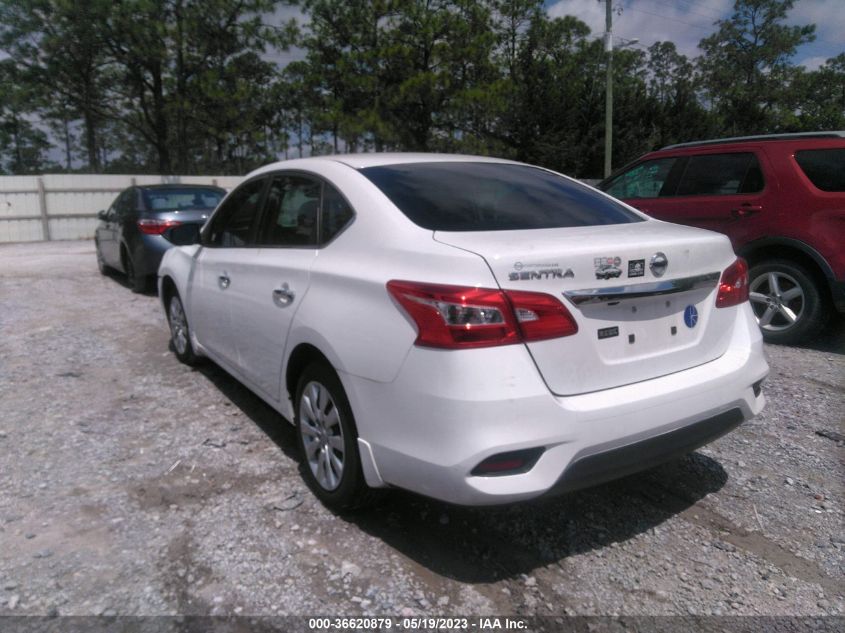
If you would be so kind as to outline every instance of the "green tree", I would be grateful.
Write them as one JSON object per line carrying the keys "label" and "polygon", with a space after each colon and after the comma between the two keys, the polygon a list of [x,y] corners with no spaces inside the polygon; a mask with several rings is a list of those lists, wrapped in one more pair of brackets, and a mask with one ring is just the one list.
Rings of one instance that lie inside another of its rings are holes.
{"label": "green tree", "polygon": [[46,154],[50,147],[45,133],[36,127],[28,115],[35,109],[34,100],[38,98],[33,94],[30,83],[23,81],[23,74],[12,59],[7,59],[0,62],[0,84],[3,88],[0,98],[0,171],[13,174],[26,174],[41,173],[47,165]]}
{"label": "green tree", "polygon": [[698,64],[705,94],[720,119],[722,131],[728,135],[774,132],[786,128],[792,117],[789,94],[800,71],[791,63],[798,46],[814,39],[815,25],[792,26],[784,24],[788,11],[794,6],[794,0],[736,0],[733,14],[729,19],[717,21],[717,32],[701,40],[699,45],[703,52]]}
{"label": "green tree", "polygon": [[98,131],[108,114],[108,100],[106,87],[110,80],[107,70],[109,60],[105,57],[100,25],[104,23],[112,5],[107,0],[87,0],[81,3],[70,0],[0,0],[0,46],[17,64],[38,101],[49,104],[62,103],[64,107],[56,108],[49,107],[44,110],[45,117],[68,131],[69,127],[68,117],[74,111],[82,121],[84,142],[88,164],[91,170],[98,171],[100,167],[98,140]]}
{"label": "green tree", "polygon": [[796,81],[794,109],[796,113],[797,129],[808,131],[825,130],[845,130],[845,52],[837,56],[828,60],[816,71],[802,73]]}

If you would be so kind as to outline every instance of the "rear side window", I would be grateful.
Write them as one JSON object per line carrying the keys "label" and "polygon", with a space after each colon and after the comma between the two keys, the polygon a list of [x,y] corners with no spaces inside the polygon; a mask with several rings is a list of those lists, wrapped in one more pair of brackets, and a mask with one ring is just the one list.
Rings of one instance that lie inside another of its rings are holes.
{"label": "rear side window", "polygon": [[444,162],[394,165],[365,168],[360,171],[371,181],[415,224],[429,230],[454,231],[488,231],[551,228],[620,224],[643,221],[641,217],[590,188],[534,167],[510,164],[467,162]]}
{"label": "rear side window", "polygon": [[323,190],[323,211],[321,229],[321,243],[325,244],[333,239],[337,234],[341,232],[352,219],[354,215],[354,212],[346,201],[336,189],[330,185],[324,183]]}
{"label": "rear side window", "polygon": [[758,161],[753,153],[728,153],[726,154],[707,154],[694,156],[690,158],[678,185],[675,195],[681,196],[696,195],[732,195],[742,193],[753,193],[762,190],[764,185]]}
{"label": "rear side window", "polygon": [[267,197],[265,218],[258,241],[259,245],[280,246],[315,246],[317,242],[317,231],[321,184],[319,180],[297,175],[276,176],[272,181]]}
{"label": "rear side window", "polygon": [[266,180],[261,178],[243,184],[230,195],[214,215],[208,232],[206,244],[211,246],[230,247],[238,247],[250,245],[253,230],[257,221],[260,208],[259,205]]}
{"label": "rear side window", "polygon": [[832,149],[802,150],[795,152],[796,160],[802,170],[815,187],[823,191],[836,192],[845,192],[845,148]]}
{"label": "rear side window", "polygon": [[653,198],[668,195],[666,185],[673,167],[679,159],[672,157],[646,161],[635,166],[616,177],[607,185],[602,187],[607,193],[617,198],[622,199]]}

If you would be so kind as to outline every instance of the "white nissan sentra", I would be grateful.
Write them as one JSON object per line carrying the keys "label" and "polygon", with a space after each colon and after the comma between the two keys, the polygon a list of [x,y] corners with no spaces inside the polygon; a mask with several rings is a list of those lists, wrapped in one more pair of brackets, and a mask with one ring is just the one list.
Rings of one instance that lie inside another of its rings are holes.
{"label": "white nissan sentra", "polygon": [[200,233],[194,226],[172,229],[171,239],[180,246],[167,251],[159,271],[159,287],[177,357],[188,364],[208,356],[296,425],[306,481],[324,504],[341,510],[361,504],[374,488],[399,487],[461,505],[501,504],[593,485],[695,450],[760,412],[765,402],[760,387],[768,372],[758,328],[748,302],[747,268],[723,235],[654,220],[590,187],[542,168],[491,158],[426,154],[360,154],[281,161],[254,171],[223,200]]}

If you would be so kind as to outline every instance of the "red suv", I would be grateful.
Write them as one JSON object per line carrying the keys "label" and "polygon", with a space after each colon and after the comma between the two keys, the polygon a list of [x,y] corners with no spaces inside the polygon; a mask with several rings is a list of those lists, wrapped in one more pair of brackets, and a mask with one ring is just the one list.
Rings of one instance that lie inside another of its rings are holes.
{"label": "red suv", "polygon": [[659,219],[723,232],[730,238],[736,252],[750,262],[750,302],[767,342],[794,343],[809,339],[823,328],[834,309],[845,314],[845,132],[823,132],[731,138],[673,145],[647,154],[598,184],[598,188]]}

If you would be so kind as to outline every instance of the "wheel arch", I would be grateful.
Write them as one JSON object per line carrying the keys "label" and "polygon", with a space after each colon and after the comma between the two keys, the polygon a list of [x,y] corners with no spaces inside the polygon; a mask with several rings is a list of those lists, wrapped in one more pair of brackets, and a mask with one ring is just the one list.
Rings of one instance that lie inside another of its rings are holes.
{"label": "wheel arch", "polygon": [[285,378],[284,385],[291,400],[294,398],[298,381],[304,370],[312,363],[320,363],[326,365],[337,374],[337,370],[329,359],[319,348],[312,344],[307,342],[303,342],[296,345],[296,347],[292,350],[285,367]]}
{"label": "wheel arch", "polygon": [[163,276],[160,283],[160,296],[163,308],[166,312],[168,308],[170,300],[175,294],[178,294],[178,290],[175,282],[169,274]]}
{"label": "wheel arch", "polygon": [[790,238],[765,238],[748,244],[740,249],[739,254],[747,260],[750,267],[768,260],[787,259],[803,266],[815,278],[821,291],[829,293],[829,282],[835,279],[833,271],[823,256],[808,244],[799,240]]}

